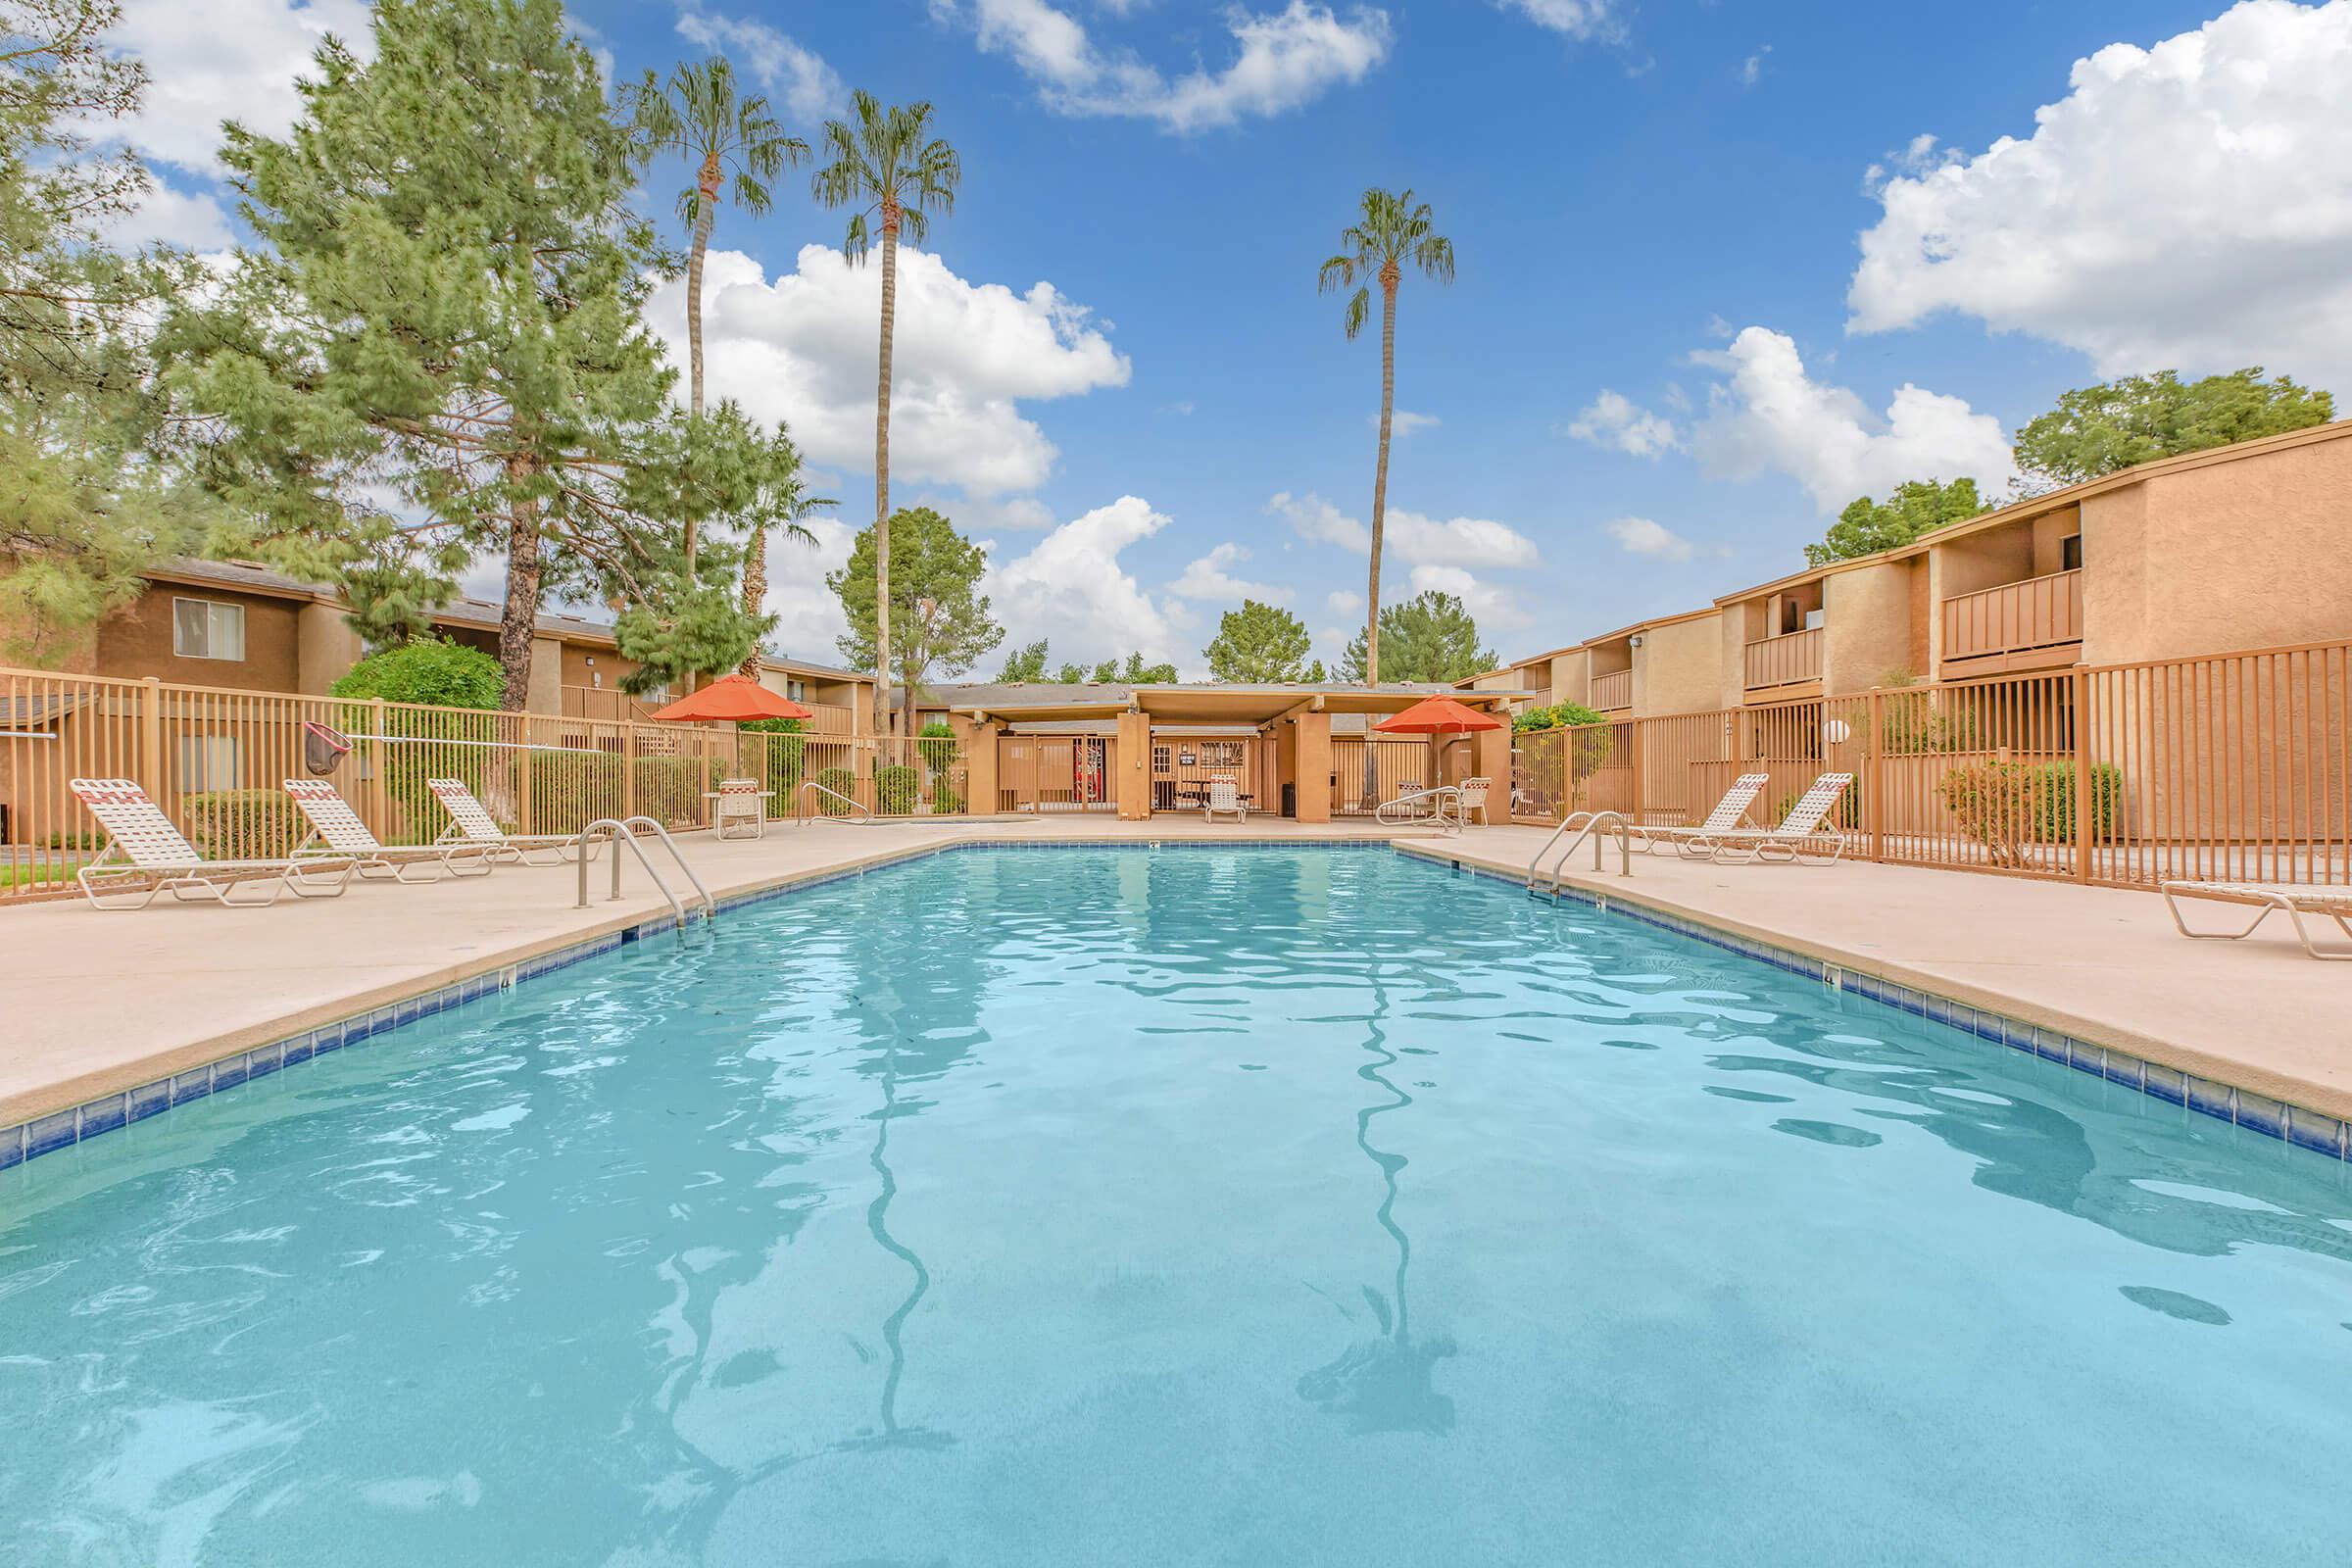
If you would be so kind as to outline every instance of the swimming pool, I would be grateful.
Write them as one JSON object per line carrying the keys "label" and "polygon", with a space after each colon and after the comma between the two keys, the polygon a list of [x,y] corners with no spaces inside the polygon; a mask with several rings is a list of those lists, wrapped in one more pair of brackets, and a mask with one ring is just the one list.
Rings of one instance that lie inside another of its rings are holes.
{"label": "swimming pool", "polygon": [[1390,851],[968,850],[824,885],[600,957],[0,1175],[0,1511],[12,1551],[41,1563],[1306,1563],[2342,1561],[2352,1428],[2352,1197],[2341,1165],[1629,919],[1547,903]]}

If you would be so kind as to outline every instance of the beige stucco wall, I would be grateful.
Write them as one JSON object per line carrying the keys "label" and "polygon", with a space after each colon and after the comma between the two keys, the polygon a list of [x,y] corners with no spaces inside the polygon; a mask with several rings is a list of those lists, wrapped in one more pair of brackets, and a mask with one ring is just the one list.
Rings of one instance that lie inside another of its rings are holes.
{"label": "beige stucco wall", "polygon": [[[292,601],[217,588],[156,583],[129,606],[100,624],[95,639],[95,673],[132,680],[151,676],[169,682],[236,690],[284,692],[298,689],[298,605]],[[244,656],[242,660],[183,659],[173,654],[173,598],[186,598],[241,606],[244,612]]]}
{"label": "beige stucco wall", "polygon": [[1926,633],[1920,617],[1926,568],[1922,557],[1882,562],[1830,575],[1823,583],[1825,608],[1824,691],[1832,695],[1867,691],[1893,670],[1917,676],[1926,671]]}
{"label": "beige stucco wall", "polygon": [[2083,503],[2084,661],[2098,664],[2352,637],[2352,439],[2341,438],[2170,473]]}
{"label": "beige stucco wall", "polygon": [[1634,653],[1634,712],[1639,716],[1711,710],[1722,706],[1721,616],[1713,612],[1643,629],[1643,646]]}
{"label": "beige stucco wall", "polygon": [[1553,704],[1572,702],[1589,705],[1590,696],[1588,675],[1589,658],[1584,650],[1579,649],[1554,656],[1550,663],[1549,681]]}
{"label": "beige stucco wall", "polygon": [[364,655],[362,639],[345,612],[338,607],[315,603],[302,606],[297,614],[297,691],[309,695],[324,695]]}

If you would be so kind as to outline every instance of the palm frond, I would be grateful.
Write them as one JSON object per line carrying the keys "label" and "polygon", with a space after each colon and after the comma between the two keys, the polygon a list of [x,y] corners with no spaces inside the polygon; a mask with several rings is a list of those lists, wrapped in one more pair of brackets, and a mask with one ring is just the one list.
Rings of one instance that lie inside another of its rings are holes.
{"label": "palm frond", "polygon": [[1347,338],[1352,340],[1358,335],[1368,317],[1369,297],[1369,287],[1359,287],[1348,302],[1345,314],[1345,330]]}

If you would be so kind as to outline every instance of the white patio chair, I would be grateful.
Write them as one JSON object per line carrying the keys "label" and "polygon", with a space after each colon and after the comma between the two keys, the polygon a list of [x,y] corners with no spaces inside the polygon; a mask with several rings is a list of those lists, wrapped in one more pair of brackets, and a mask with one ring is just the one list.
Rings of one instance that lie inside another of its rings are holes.
{"label": "white patio chair", "polygon": [[[2273,912],[2286,911],[2305,952],[2316,959],[2352,962],[2352,948],[2324,950],[2315,944],[2303,921],[2306,913],[2332,919],[2347,936],[2352,936],[2352,888],[2168,879],[2159,885],[2180,934],[2195,940],[2239,940],[2251,935]],[[2188,928],[2178,903],[2182,897],[2259,906],[2261,910],[2245,928],[2233,931],[2200,932]]]}
{"label": "white patio chair", "polygon": [[318,777],[283,780],[284,788],[311,824],[310,834],[293,850],[291,858],[298,865],[323,859],[352,859],[358,876],[372,880],[390,878],[403,883],[435,882],[446,875],[486,875],[492,868],[492,849],[463,840],[425,846],[388,847],[381,844],[331,783]]}
{"label": "white patio chair", "polygon": [[713,802],[713,824],[715,836],[723,838],[747,835],[757,838],[764,837],[765,804],[773,792],[761,790],[759,780],[752,778],[722,778],[710,798]]}
{"label": "white patio chair", "polygon": [[69,788],[107,832],[107,842],[99,857],[79,869],[75,877],[94,907],[111,910],[143,908],[165,891],[180,902],[212,902],[235,907],[271,905],[286,890],[305,898],[337,896],[346,889],[356,865],[346,857],[337,870],[329,860],[298,864],[290,859],[205,859],[133,779],[71,779]]}
{"label": "white patio chair", "polygon": [[1204,818],[1212,823],[1221,813],[1229,813],[1238,820],[1247,821],[1247,810],[1240,798],[1237,781],[1233,777],[1219,775],[1208,780],[1204,810]]}
{"label": "white patio chair", "polygon": [[[1714,838],[1712,858],[1722,863],[1745,863],[1760,860],[1828,864],[1840,858],[1846,836],[1828,820],[1852,779],[1851,773],[1820,774],[1776,828],[1726,831]],[[1828,854],[1821,854],[1821,842],[1827,838]]]}
{"label": "white patio chair", "polygon": [[510,858],[529,865],[559,865],[583,853],[593,860],[602,847],[602,837],[582,847],[582,834],[508,834],[460,779],[430,778],[427,786],[451,819],[451,825],[435,840],[436,844],[459,842],[489,849],[493,860]]}
{"label": "white patio chair", "polygon": [[1752,805],[1770,780],[1766,773],[1741,774],[1696,827],[1641,827],[1631,830],[1646,852],[1654,853],[1660,844],[1673,844],[1681,857],[1691,859],[1713,858],[1717,844],[1727,835],[1740,830]]}
{"label": "white patio chair", "polygon": [[1475,776],[1462,779],[1455,808],[1462,822],[1466,825],[1475,811],[1480,825],[1492,825],[1488,810],[1488,795],[1493,783],[1488,776]]}

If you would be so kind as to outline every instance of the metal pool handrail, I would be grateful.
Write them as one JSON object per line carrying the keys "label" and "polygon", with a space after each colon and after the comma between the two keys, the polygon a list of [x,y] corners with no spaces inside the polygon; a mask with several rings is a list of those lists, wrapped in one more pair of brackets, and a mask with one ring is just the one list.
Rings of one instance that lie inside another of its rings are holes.
{"label": "metal pool handrail", "polygon": [[1563,819],[1530,860],[1527,875],[1527,890],[1536,895],[1541,863],[1555,842],[1574,828],[1574,835],[1553,860],[1549,874],[1550,889],[1556,897],[1559,885],[1559,873],[1569,856],[1588,838],[1593,843],[1593,870],[1600,871],[1602,864],[1602,845],[1598,834],[1613,825],[1621,857],[1620,876],[1631,876],[1631,826],[1624,813],[1616,810],[1603,810],[1595,812],[1578,811]]}
{"label": "metal pool handrail", "polygon": [[624,819],[604,818],[591,822],[581,833],[576,907],[588,906],[587,840],[601,830],[606,832],[615,841],[608,902],[620,899],[621,858],[617,845],[625,842],[672,909],[675,922],[682,928],[688,918],[687,909],[649,858],[635,831],[634,824],[644,822],[668,846],[675,859],[703,902],[706,918],[715,914],[715,905],[661,824],[650,817],[636,816]]}
{"label": "metal pool handrail", "polygon": [[810,779],[803,781],[798,798],[798,814],[801,825],[807,825],[809,820],[808,792],[814,790],[837,801],[859,814],[855,820],[868,822],[874,820],[874,810],[850,796]]}

